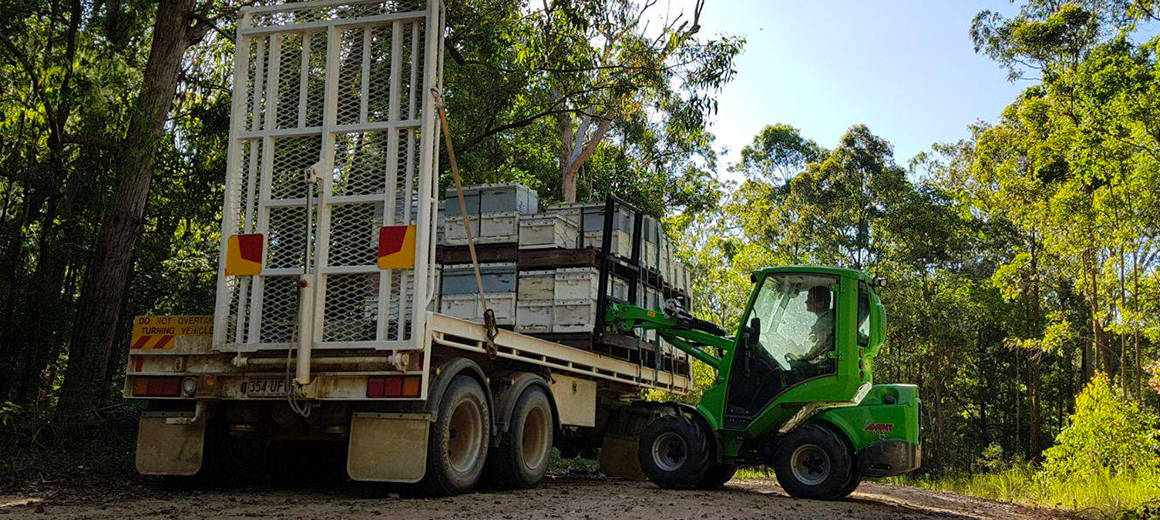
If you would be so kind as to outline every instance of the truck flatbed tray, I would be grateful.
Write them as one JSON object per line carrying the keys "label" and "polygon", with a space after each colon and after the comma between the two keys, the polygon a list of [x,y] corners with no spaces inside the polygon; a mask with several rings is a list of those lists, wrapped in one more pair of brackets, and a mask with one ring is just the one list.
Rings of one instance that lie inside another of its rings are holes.
{"label": "truck flatbed tray", "polygon": [[[661,389],[683,394],[691,389],[692,382],[687,374],[640,364],[601,353],[581,349],[539,338],[501,329],[494,340],[496,357],[534,364],[567,374],[622,383],[633,387]],[[433,345],[487,354],[486,331],[483,325],[437,313],[429,313],[429,323]]]}

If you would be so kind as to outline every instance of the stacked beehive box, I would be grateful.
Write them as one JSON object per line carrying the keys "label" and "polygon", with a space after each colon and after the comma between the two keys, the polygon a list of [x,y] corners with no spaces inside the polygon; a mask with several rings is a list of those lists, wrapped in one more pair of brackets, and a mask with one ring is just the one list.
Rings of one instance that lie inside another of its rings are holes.
{"label": "stacked beehive box", "polygon": [[[464,196],[479,254],[487,308],[494,310],[498,324],[526,334],[549,335],[555,338],[595,333],[599,303],[600,257],[603,253],[606,203],[559,204],[540,211],[535,192],[516,184],[471,186],[464,189]],[[672,247],[659,222],[648,215],[641,218],[635,265],[633,254],[638,214],[623,205],[614,205],[608,249],[610,261],[606,293],[611,298],[655,309],[662,308],[667,297],[688,298],[688,279],[683,265],[672,257]],[[483,319],[474,272],[463,252],[466,241],[463,218],[453,190],[448,190],[441,209],[441,247],[457,250],[443,266],[440,310],[446,314],[476,321]],[[675,349],[663,344],[652,332],[642,339],[675,357]],[[636,294],[629,294],[631,276],[636,276]]]}

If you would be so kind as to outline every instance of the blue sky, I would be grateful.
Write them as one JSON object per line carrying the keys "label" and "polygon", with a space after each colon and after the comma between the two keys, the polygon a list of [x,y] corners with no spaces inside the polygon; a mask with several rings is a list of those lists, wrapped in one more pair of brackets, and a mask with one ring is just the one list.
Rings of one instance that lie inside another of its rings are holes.
{"label": "blue sky", "polygon": [[[825,147],[832,147],[848,127],[861,122],[894,145],[896,162],[905,166],[911,157],[936,142],[955,141],[967,135],[967,125],[979,120],[993,121],[1029,82],[1008,82],[1004,68],[974,52],[968,32],[974,14],[985,8],[1013,14],[1017,9],[1005,0],[970,2],[954,0],[807,1],[707,0],[701,22],[703,36],[728,33],[745,37],[748,44],[737,62],[737,75],[719,99],[719,110],[712,128],[719,148],[726,149],[718,169],[723,177],[736,178],[724,170],[737,159],[740,150],[765,124],[789,123]],[[671,9],[682,9],[692,1],[673,0]]]}

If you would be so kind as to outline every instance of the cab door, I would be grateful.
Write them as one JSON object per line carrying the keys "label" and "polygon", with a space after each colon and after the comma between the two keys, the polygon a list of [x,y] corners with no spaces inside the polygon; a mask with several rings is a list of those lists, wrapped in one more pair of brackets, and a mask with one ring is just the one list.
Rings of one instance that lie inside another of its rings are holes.
{"label": "cab door", "polygon": [[841,286],[839,277],[809,273],[780,273],[765,276],[761,281],[745,319],[745,332],[740,335],[730,363],[730,373],[727,385],[724,415],[724,427],[732,429],[744,429],[772,402],[785,393],[810,381],[835,376],[838,368],[838,358],[836,350],[839,318]]}

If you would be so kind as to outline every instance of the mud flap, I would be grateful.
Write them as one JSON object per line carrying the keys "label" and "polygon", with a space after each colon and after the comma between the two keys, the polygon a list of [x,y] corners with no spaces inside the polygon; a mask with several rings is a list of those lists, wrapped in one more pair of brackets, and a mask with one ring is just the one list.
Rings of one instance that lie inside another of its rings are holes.
{"label": "mud flap", "polygon": [[363,481],[412,483],[420,481],[425,473],[428,437],[431,418],[429,414],[399,413],[355,413],[351,423],[347,467],[347,472],[352,480]]}
{"label": "mud flap", "polygon": [[605,475],[643,481],[647,479],[640,466],[638,455],[639,437],[629,436],[609,433],[604,436],[599,461],[601,470]]}
{"label": "mud flap", "polygon": [[170,424],[169,418],[172,414],[152,414],[147,412],[140,418],[136,448],[136,470],[143,475],[175,475],[184,476],[195,475],[202,468],[204,447],[206,420],[197,420],[189,424]]}

